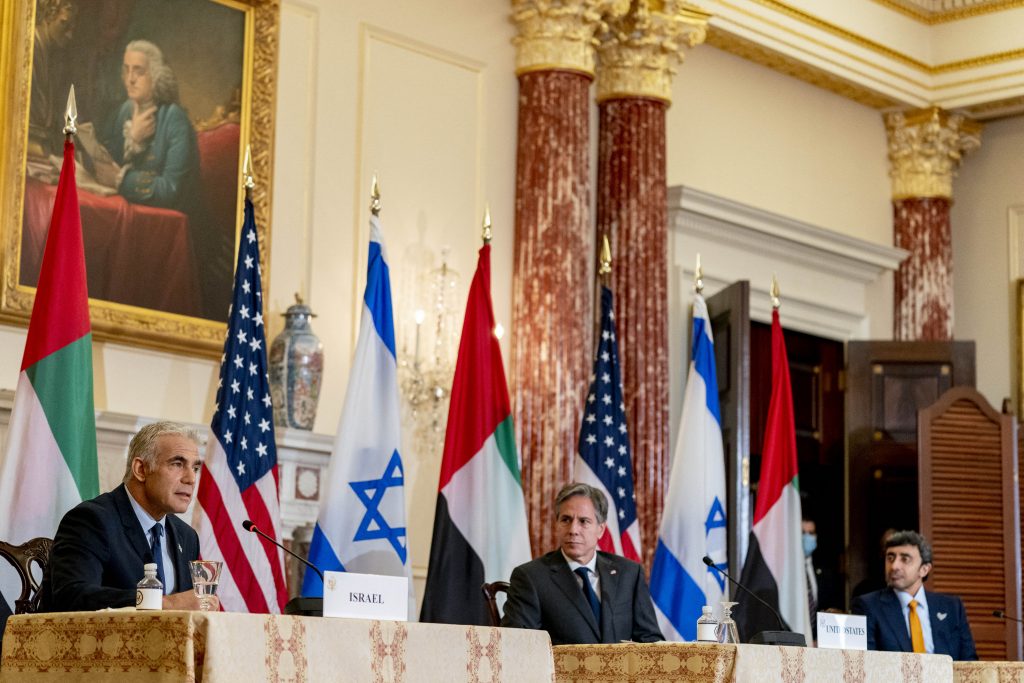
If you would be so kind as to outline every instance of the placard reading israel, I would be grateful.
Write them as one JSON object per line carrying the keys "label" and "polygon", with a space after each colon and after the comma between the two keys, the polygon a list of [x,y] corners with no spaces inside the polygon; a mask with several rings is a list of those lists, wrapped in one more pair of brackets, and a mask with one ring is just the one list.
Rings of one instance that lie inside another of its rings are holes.
{"label": "placard reading israel", "polygon": [[408,621],[409,594],[408,579],[403,577],[363,574],[345,572],[325,571],[323,614],[326,617],[338,617],[403,621]]}
{"label": "placard reading israel", "polygon": [[852,615],[817,612],[817,631],[818,635],[817,644],[818,648],[867,650],[866,632],[866,617],[862,615]]}

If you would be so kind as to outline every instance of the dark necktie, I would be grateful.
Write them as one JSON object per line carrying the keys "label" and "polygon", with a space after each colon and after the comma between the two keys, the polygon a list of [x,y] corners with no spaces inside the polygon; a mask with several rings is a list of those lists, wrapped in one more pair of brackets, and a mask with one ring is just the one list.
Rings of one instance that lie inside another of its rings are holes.
{"label": "dark necktie", "polygon": [[590,605],[598,624],[601,622],[601,606],[596,594],[592,586],[588,575],[590,571],[587,567],[579,567],[573,571],[582,579],[582,589]]}
{"label": "dark necktie", "polygon": [[156,565],[157,569],[157,577],[160,581],[166,594],[167,586],[163,569],[162,546],[161,538],[164,530],[161,524],[157,523],[151,529],[152,539],[151,546],[151,550],[153,557],[153,561]]}

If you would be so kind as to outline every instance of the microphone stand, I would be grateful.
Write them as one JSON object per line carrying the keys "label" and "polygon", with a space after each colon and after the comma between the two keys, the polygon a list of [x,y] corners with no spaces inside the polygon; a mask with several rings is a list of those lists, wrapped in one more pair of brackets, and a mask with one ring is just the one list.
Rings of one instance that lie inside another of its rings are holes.
{"label": "microphone stand", "polygon": [[718,572],[736,586],[767,608],[776,618],[782,630],[776,631],[763,631],[756,634],[750,639],[750,644],[806,647],[806,639],[804,634],[794,632],[788,629],[783,619],[776,609],[766,601],[751,591],[741,583],[732,578],[729,574],[714,564],[710,557],[706,556],[702,558],[704,564]]}
{"label": "microphone stand", "polygon": [[[297,596],[289,600],[284,607],[284,613],[289,615],[312,616],[323,616],[323,598]],[[324,575],[320,569],[263,532],[251,520],[246,520],[241,523],[245,530],[256,534],[297,559],[315,572],[320,578],[323,586],[324,582]]]}

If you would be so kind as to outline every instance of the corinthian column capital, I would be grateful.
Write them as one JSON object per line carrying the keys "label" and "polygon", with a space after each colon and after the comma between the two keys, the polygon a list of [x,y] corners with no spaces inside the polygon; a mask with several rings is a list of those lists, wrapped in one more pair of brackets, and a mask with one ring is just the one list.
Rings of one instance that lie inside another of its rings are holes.
{"label": "corinthian column capital", "polygon": [[604,28],[602,16],[626,13],[629,0],[512,0],[512,19],[517,28],[517,36],[512,40],[516,48],[516,75],[532,71],[562,69],[577,71],[594,76],[594,49],[596,45],[595,34]]}
{"label": "corinthian column capital", "polygon": [[885,115],[893,199],[940,197],[952,199],[952,181],[963,156],[980,146],[982,125],[959,114],[950,114],[936,107],[927,109],[910,112],[898,112]]}
{"label": "corinthian column capital", "polygon": [[611,99],[633,97],[655,98],[670,104],[672,79],[685,55],[685,47],[691,48],[705,41],[708,21],[711,15],[682,0],[632,0],[627,14],[607,19],[607,29],[598,36],[597,102]]}

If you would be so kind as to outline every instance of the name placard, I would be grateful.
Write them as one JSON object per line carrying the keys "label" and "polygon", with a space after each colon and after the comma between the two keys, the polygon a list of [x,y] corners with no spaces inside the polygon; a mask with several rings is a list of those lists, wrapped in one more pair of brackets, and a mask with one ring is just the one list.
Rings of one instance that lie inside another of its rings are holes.
{"label": "name placard", "polygon": [[362,574],[347,572],[326,571],[323,600],[323,617],[335,617],[408,621],[409,590],[407,577],[402,577]]}
{"label": "name placard", "polygon": [[822,612],[817,612],[817,647],[822,648],[860,650],[867,650],[866,630],[866,616],[858,615],[837,614]]}

